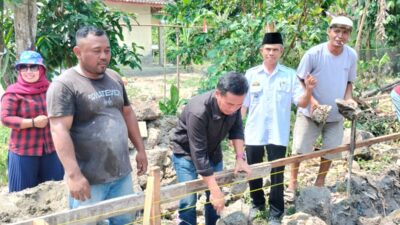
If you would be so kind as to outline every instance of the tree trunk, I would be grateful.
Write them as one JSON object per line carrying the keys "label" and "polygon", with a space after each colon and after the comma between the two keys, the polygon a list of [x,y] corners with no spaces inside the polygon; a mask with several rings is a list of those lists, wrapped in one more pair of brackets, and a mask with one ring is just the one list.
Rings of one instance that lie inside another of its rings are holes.
{"label": "tree trunk", "polygon": [[360,49],[362,41],[362,35],[363,27],[365,23],[365,20],[368,13],[369,1],[370,0],[368,0],[365,2],[365,6],[363,12],[362,17],[359,23],[358,30],[358,32],[355,47],[356,52],[359,54]]}
{"label": "tree trunk", "polygon": [[[0,55],[4,50],[5,46],[4,41],[4,30],[3,25],[4,9],[4,1],[2,0],[0,0]],[[1,66],[1,62],[0,64]]]}
{"label": "tree trunk", "polygon": [[35,42],[37,26],[37,9],[36,0],[21,0],[21,2],[14,4],[14,24],[16,44],[16,54],[19,55],[23,51],[28,49],[33,50],[35,49]]}

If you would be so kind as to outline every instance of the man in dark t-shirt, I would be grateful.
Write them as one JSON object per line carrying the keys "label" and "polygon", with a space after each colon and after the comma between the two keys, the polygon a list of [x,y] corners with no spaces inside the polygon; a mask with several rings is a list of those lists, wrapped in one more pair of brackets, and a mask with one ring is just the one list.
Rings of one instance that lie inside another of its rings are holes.
{"label": "man in dark t-shirt", "polygon": [[[181,114],[172,141],[174,154],[173,157],[174,167],[176,171],[178,182],[183,182],[196,179],[200,175],[210,191],[206,192],[207,202],[212,202],[205,205],[205,215],[206,225],[212,225],[216,223],[218,216],[224,207],[224,195],[217,183],[213,173],[223,170],[222,159],[222,153],[220,144],[226,136],[232,141],[236,154],[236,159],[235,174],[239,171],[244,171],[250,174],[250,169],[244,157],[244,137],[240,109],[245,96],[248,90],[248,85],[246,79],[243,74],[230,72],[221,77],[217,85],[217,89],[192,98]],[[179,213],[180,225],[186,225],[197,224],[195,207],[197,198],[195,193],[180,200]]]}
{"label": "man in dark t-shirt", "polygon": [[[147,160],[136,117],[131,107],[122,81],[116,72],[107,68],[111,57],[109,41],[103,30],[88,26],[78,30],[76,36],[76,45],[73,50],[79,61],[78,65],[67,70],[52,83],[47,93],[47,108],[53,138],[57,153],[65,169],[65,177],[70,193],[70,207],[74,208],[133,193],[131,172],[132,170],[129,158],[128,137],[137,149],[137,162],[139,175],[145,173],[147,166]],[[133,216],[127,214],[109,218],[110,224],[127,224],[132,222]]]}

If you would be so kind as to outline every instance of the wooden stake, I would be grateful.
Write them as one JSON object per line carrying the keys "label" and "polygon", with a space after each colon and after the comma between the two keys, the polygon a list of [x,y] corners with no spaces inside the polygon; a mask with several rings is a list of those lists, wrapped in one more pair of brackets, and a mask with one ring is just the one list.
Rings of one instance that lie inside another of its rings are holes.
{"label": "wooden stake", "polygon": [[145,193],[145,199],[144,210],[143,225],[161,225],[161,221],[160,200],[160,168],[158,167],[153,167],[150,172],[150,176],[148,178],[147,185]]}
{"label": "wooden stake", "polygon": [[45,220],[41,219],[36,219],[34,220],[33,220],[32,224],[35,225],[49,225]]}

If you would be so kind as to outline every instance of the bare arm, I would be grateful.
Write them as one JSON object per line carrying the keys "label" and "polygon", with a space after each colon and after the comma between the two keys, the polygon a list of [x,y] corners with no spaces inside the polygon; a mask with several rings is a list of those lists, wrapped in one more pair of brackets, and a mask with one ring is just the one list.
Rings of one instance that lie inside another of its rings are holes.
{"label": "bare arm", "polygon": [[145,173],[147,169],[147,164],[148,164],[144,146],[143,141],[141,137],[137,119],[135,114],[131,106],[130,105],[128,106],[124,106],[123,111],[123,113],[126,125],[128,129],[128,134],[129,138],[137,150],[137,154],[136,159],[137,163],[138,175],[141,175]]}
{"label": "bare arm", "polygon": [[354,105],[355,106],[359,105],[358,104],[353,98],[352,94],[353,90],[353,84],[350,82],[349,82],[346,87],[345,95],[344,96],[344,100]]}
{"label": "bare arm", "polygon": [[61,117],[54,117],[50,118],[51,132],[53,140],[56,150],[58,156],[63,165],[65,171],[65,175],[66,181],[72,197],[78,200],[85,200],[90,198],[90,187],[89,183],[82,173],[79,167],[76,159],[74,146],[69,132],[73,121],[73,116],[65,116]]}
{"label": "bare arm", "polygon": [[353,98],[352,94],[353,90],[353,86],[351,82],[350,81],[347,85],[345,93],[344,100],[352,99]]}
{"label": "bare arm", "polygon": [[224,194],[223,193],[217,183],[215,177],[215,175],[210,175],[212,176],[202,176],[202,178],[204,182],[207,186],[210,191],[210,201],[217,212],[217,214],[220,214],[224,208],[225,204]]}
{"label": "bare arm", "polygon": [[[309,102],[311,106],[310,109],[311,111],[315,109],[319,104],[319,102],[312,96],[312,92],[311,90],[311,94],[308,104]],[[303,87],[306,91],[307,93],[307,85],[305,81],[305,79],[300,79],[299,77],[300,81],[300,82]],[[300,103],[301,99],[299,102],[299,106],[302,107],[304,106],[300,106]],[[314,88],[316,84],[315,83],[313,88]],[[305,107],[308,105],[307,103]],[[306,97],[307,99],[307,96]]]}
{"label": "bare arm", "polygon": [[[214,175],[210,175],[212,176],[202,176],[203,181],[204,181],[211,193],[210,200],[217,213],[220,214],[224,207],[225,202],[224,197],[224,195],[221,190],[217,183]],[[249,175],[251,174],[251,170],[248,165],[246,160],[240,157],[241,158],[236,158],[235,174],[239,171],[244,171]],[[242,155],[244,152],[244,141],[240,139],[233,139],[232,142],[237,155]]]}
{"label": "bare arm", "polygon": [[315,102],[315,100],[312,95],[313,88],[316,86],[317,81],[312,75],[308,75],[304,80],[301,80],[301,83],[305,91],[303,95],[301,96],[299,101],[298,106],[303,108],[307,107],[312,100],[313,98]]}

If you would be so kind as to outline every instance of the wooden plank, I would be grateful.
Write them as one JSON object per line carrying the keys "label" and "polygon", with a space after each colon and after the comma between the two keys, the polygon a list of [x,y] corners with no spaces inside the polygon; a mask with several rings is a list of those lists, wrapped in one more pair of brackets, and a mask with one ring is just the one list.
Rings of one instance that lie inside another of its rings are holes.
{"label": "wooden plank", "polygon": [[161,225],[161,211],[160,192],[161,180],[160,173],[160,169],[159,167],[155,167],[151,172],[151,174],[154,178],[153,191],[152,195],[153,197],[151,204],[152,202],[151,215],[151,225]]}
{"label": "wooden plank", "polygon": [[139,130],[142,138],[147,138],[148,136],[148,134],[147,125],[145,121],[138,121]]}
{"label": "wooden plank", "polygon": [[151,212],[153,195],[154,182],[154,178],[153,176],[149,176],[147,180],[146,188],[145,193],[144,213],[143,218],[143,225],[150,225],[151,216]]}
{"label": "wooden plank", "polygon": [[50,224],[66,224],[70,225],[81,224],[86,224],[92,222],[96,222],[114,216],[120,215],[126,213],[131,213],[143,209],[144,198],[144,194],[145,193],[141,192],[126,196],[103,201],[94,205],[79,208],[47,215],[33,219],[13,224],[32,225],[34,220],[40,219]]}
{"label": "wooden plank", "polygon": [[[41,219],[49,224],[60,224],[64,223],[73,224],[85,224],[89,222],[94,222],[114,216],[143,209],[145,198],[143,192],[131,195],[105,201],[94,205],[57,213],[14,224],[32,225],[34,220]],[[323,156],[323,155],[335,153],[349,150],[349,144],[346,144],[333,149],[323,150],[307,154],[289,157],[270,162],[266,162],[258,164],[251,165],[252,175],[247,179],[252,179],[267,176],[270,172],[271,168],[287,165],[292,163]],[[165,203],[175,201],[183,197],[188,193],[203,191],[207,188],[203,181],[200,178],[189,182],[176,184],[168,186],[162,187],[160,195],[161,198],[160,202]],[[396,133],[390,135],[382,136],[358,142],[355,147],[358,148],[363,147],[382,142],[398,139],[400,139],[400,133]],[[216,178],[219,185],[223,185],[231,183],[234,181],[245,181],[247,178],[235,178],[232,170],[227,170],[227,171],[216,173]]]}
{"label": "wooden plank", "polygon": [[[327,154],[331,154],[345,151],[350,149],[349,143],[332,149],[322,150],[314,152],[307,154],[299,155],[285,158],[273,161],[270,163],[272,168],[290,164],[292,163],[299,162],[313,158],[320,157]],[[363,141],[356,143],[356,148],[359,148],[372,145],[377,143],[398,139],[400,139],[400,133],[396,133],[388,135],[373,138]]]}
{"label": "wooden plank", "polygon": [[160,198],[160,168],[158,167],[153,167],[150,172],[150,177],[149,175],[145,194],[144,212],[143,221],[143,225],[161,225],[161,221]]}
{"label": "wooden plank", "polygon": [[47,222],[41,219],[36,219],[33,221],[33,225],[49,225]]}

